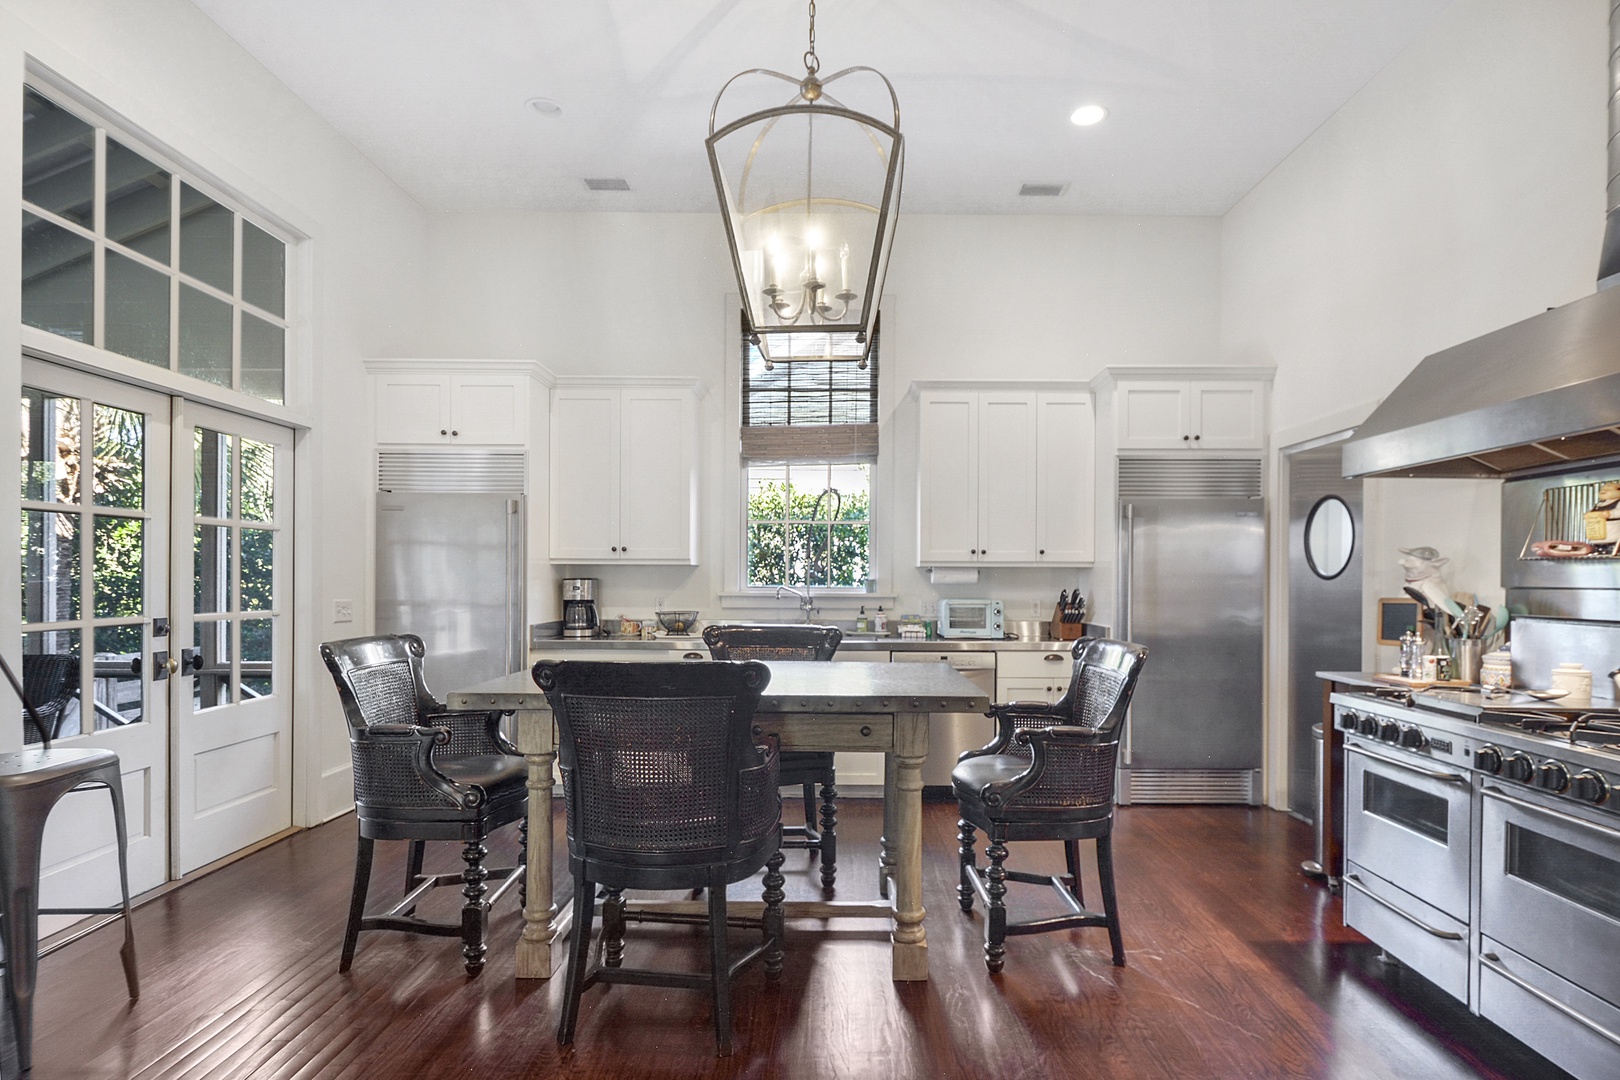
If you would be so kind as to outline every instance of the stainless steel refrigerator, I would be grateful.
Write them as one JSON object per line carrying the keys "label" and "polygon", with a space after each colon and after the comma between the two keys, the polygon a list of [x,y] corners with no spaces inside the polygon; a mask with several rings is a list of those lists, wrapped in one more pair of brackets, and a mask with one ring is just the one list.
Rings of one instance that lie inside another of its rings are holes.
{"label": "stainless steel refrigerator", "polygon": [[1119,459],[1121,623],[1125,638],[1147,646],[1150,654],[1134,695],[1122,758],[1120,794],[1121,802],[1206,803],[1257,803],[1261,802],[1263,613],[1266,548],[1260,461],[1252,459]]}
{"label": "stainless steel refrigerator", "polygon": [[414,633],[423,639],[426,650],[423,674],[431,691],[442,700],[448,692],[519,670],[524,661],[524,499],[514,494],[461,494],[381,491],[377,495],[375,624],[379,633]]}

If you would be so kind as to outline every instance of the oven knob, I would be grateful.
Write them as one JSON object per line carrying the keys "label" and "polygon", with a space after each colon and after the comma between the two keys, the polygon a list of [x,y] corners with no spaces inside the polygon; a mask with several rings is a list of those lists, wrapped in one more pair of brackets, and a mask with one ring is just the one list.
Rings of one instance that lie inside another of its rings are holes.
{"label": "oven knob", "polygon": [[1595,804],[1600,804],[1606,801],[1610,793],[1609,785],[1601,774],[1587,770],[1576,775],[1570,783],[1568,794],[1576,799]]}
{"label": "oven knob", "polygon": [[1383,720],[1379,727],[1378,736],[1381,742],[1392,743],[1399,742],[1401,725],[1393,720]]}
{"label": "oven knob", "polygon": [[1555,793],[1564,791],[1570,784],[1569,772],[1560,762],[1548,761],[1537,767],[1532,779],[1534,786]]}
{"label": "oven knob", "polygon": [[1487,744],[1479,748],[1474,755],[1474,767],[1484,772],[1494,774],[1501,771],[1503,763],[1503,756],[1500,749],[1492,745]]}
{"label": "oven knob", "polygon": [[1341,730],[1351,732],[1358,730],[1358,724],[1359,714],[1350,710],[1346,710],[1340,714],[1338,725]]}
{"label": "oven knob", "polygon": [[1414,726],[1402,727],[1400,734],[1399,743],[1404,748],[1419,750],[1425,748],[1429,741],[1423,730]]}
{"label": "oven knob", "polygon": [[1377,737],[1379,730],[1379,720],[1374,716],[1363,714],[1357,719],[1357,730],[1360,735],[1371,737]]}
{"label": "oven knob", "polygon": [[1522,753],[1516,752],[1507,757],[1504,761],[1500,773],[1506,778],[1520,783],[1528,782],[1534,772],[1534,764],[1528,756]]}

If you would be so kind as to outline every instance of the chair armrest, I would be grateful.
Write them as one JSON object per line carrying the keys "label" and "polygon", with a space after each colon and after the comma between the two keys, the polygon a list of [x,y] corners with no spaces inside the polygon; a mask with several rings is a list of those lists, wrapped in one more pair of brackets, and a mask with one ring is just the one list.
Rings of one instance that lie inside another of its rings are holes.
{"label": "chair armrest", "polygon": [[753,745],[759,756],[759,764],[739,770],[738,783],[739,836],[746,841],[762,836],[781,820],[778,741],[775,735],[769,735]]}
{"label": "chair armrest", "polygon": [[1055,725],[1038,729],[1026,729],[1018,732],[1015,737],[1018,743],[1026,745],[1049,742],[1082,743],[1094,743],[1110,741],[1113,737],[1112,732],[1105,732],[1095,729],[1069,725]]}
{"label": "chair armrest", "polygon": [[518,756],[520,751],[498,730],[502,714],[498,711],[434,709],[424,717],[428,724],[445,728],[451,733],[445,753],[457,756],[468,756],[480,754],[507,754]]}
{"label": "chair armrest", "polygon": [[[482,788],[458,782],[439,771],[432,760],[435,749],[449,744],[453,736],[448,728],[400,724],[377,724],[361,731],[351,731],[351,747],[358,789],[376,784],[379,791],[386,790],[389,795],[376,801],[390,805],[427,806],[451,805],[463,809],[474,809],[485,801],[486,795]],[[411,780],[420,785],[420,790],[411,792]]]}
{"label": "chair armrest", "polygon": [[975,757],[1007,753],[1013,742],[1017,731],[1016,720],[1021,719],[1041,720],[1048,719],[1052,714],[1053,706],[1048,703],[1035,701],[1015,702],[992,704],[985,715],[997,722],[997,730],[990,743],[980,748],[967,750],[958,756],[958,763]]}
{"label": "chair armrest", "polygon": [[1044,728],[1025,729],[1014,732],[1009,742],[1029,749],[1031,757],[1028,767],[1015,776],[1001,782],[988,784],[980,791],[980,798],[989,806],[1004,805],[1035,786],[1041,781],[1048,764],[1048,748],[1059,744],[1076,745],[1094,745],[1112,741],[1112,734],[1072,725],[1055,725]]}

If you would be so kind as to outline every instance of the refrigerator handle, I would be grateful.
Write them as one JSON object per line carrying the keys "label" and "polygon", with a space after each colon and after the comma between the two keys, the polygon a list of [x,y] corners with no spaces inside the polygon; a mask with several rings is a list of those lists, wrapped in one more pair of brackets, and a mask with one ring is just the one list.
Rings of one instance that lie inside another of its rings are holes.
{"label": "refrigerator handle", "polygon": [[521,558],[518,515],[521,504],[519,500],[509,500],[507,504],[506,530],[507,568],[507,578],[505,594],[506,612],[505,625],[507,629],[505,648],[506,652],[505,670],[509,673],[516,671],[519,665],[515,651],[521,640],[523,629],[518,623],[516,614],[518,591],[521,587]]}
{"label": "refrigerator handle", "polygon": [[1131,612],[1132,595],[1131,591],[1134,557],[1134,504],[1126,503],[1123,507],[1122,552],[1121,565],[1120,598],[1121,632],[1123,640],[1132,640]]}

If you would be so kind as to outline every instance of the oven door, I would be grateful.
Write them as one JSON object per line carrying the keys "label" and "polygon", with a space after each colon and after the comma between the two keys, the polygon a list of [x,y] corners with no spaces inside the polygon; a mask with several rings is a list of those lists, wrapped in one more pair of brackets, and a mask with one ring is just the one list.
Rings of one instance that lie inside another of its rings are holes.
{"label": "oven door", "polygon": [[1547,805],[1534,793],[1503,790],[1489,783],[1483,788],[1481,902],[1481,934],[1592,994],[1620,1007],[1620,856],[1620,831]]}
{"label": "oven door", "polygon": [[1468,922],[1471,860],[1471,783],[1467,774],[1414,757],[1409,761],[1390,752],[1374,752],[1360,739],[1346,740],[1346,799],[1345,856],[1390,883],[1464,923]]}

